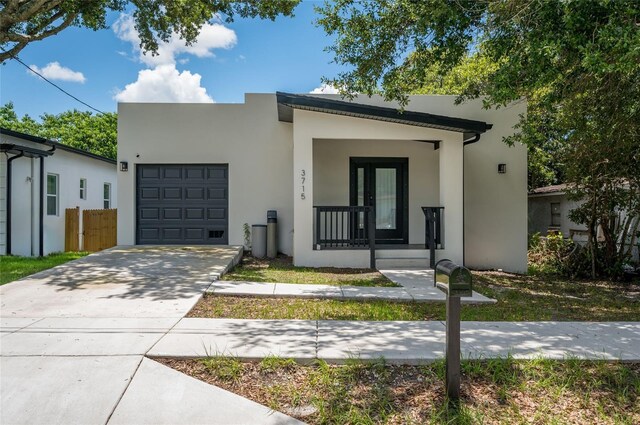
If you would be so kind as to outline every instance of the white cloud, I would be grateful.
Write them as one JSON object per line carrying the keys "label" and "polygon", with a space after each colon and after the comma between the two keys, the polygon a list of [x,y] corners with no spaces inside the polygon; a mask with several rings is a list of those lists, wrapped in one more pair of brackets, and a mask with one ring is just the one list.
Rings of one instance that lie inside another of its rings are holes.
{"label": "white cloud", "polygon": [[196,40],[189,46],[175,33],[168,42],[160,42],[158,46],[158,55],[154,56],[150,53],[143,53],[140,48],[140,39],[138,33],[135,28],[133,17],[123,13],[113,25],[113,29],[117,37],[124,41],[130,42],[134,51],[139,55],[140,61],[150,66],[155,66],[176,63],[176,57],[181,54],[190,54],[200,58],[207,57],[214,57],[212,49],[231,49],[237,42],[237,38],[234,31],[220,24],[205,24]]}
{"label": "white cloud", "polygon": [[[66,81],[73,82],[84,83],[86,79],[82,72],[74,71],[69,68],[60,65],[59,62],[52,62],[41,68],[35,65],[30,65],[31,68],[42,75],[46,78],[52,80]],[[31,71],[27,70],[28,74],[35,75]]]}
{"label": "white cloud", "polygon": [[179,72],[173,64],[168,64],[159,66],[154,69],[147,69],[139,72],[137,81],[130,84],[126,85],[125,89],[117,93],[114,97],[115,100],[121,102],[158,102],[162,103],[166,102],[189,103],[212,103],[214,101],[207,93],[205,88],[200,86],[201,80],[201,76],[187,71]]}
{"label": "white cloud", "polygon": [[332,85],[324,83],[321,86],[314,89],[309,93],[312,94],[339,94],[339,92],[337,88]]}

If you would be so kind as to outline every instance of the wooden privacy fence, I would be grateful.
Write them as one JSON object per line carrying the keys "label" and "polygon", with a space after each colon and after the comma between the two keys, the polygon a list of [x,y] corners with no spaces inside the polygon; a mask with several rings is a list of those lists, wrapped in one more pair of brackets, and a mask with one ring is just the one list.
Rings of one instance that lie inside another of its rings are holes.
{"label": "wooden privacy fence", "polygon": [[78,207],[74,208],[70,208],[65,210],[65,252],[74,251],[80,251],[79,233],[80,221],[79,212],[79,208]]}
{"label": "wooden privacy fence", "polygon": [[117,209],[103,209],[101,210],[83,210],[83,222],[84,250],[91,252],[99,251],[116,245],[117,231]]}
{"label": "wooden privacy fence", "polygon": [[65,211],[65,251],[78,251],[81,249],[85,251],[94,252],[115,246],[117,235],[117,209],[86,210],[82,210],[82,225],[83,245],[81,248],[79,239],[80,229],[80,212],[79,208],[72,208]]}

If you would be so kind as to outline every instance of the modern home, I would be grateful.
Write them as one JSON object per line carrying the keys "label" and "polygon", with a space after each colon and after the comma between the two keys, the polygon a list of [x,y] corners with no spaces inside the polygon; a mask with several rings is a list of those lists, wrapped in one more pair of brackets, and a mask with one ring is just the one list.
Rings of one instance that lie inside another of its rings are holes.
{"label": "modern home", "polygon": [[278,250],[293,257],[296,266],[377,267],[427,266],[444,257],[473,268],[525,272],[527,268],[527,155],[524,146],[509,147],[502,139],[512,134],[521,114],[526,113],[526,102],[518,102],[499,109],[484,109],[481,100],[455,105],[455,96],[411,96],[404,109],[379,97],[359,97],[347,102],[337,95],[247,94],[243,104],[177,104],[121,103],[118,107],[118,244],[224,244],[243,245],[245,225],[265,223],[267,210],[278,211]]}
{"label": "modern home", "polygon": [[0,174],[0,255],[40,256],[65,250],[65,208],[94,209],[115,208],[117,188],[116,164],[114,160],[43,138],[0,128],[0,163],[2,170]]}

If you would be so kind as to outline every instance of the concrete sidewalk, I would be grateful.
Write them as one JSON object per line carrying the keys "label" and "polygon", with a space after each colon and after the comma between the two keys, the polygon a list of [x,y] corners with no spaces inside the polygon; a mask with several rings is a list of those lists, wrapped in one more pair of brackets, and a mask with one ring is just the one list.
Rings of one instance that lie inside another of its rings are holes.
{"label": "concrete sidewalk", "polygon": [[[433,270],[417,269],[403,269],[401,270],[381,270],[380,272],[393,282],[402,286],[396,287],[375,287],[332,285],[277,283],[238,281],[216,281],[207,289],[206,293],[218,295],[258,297],[331,299],[346,300],[383,300],[397,302],[415,302],[422,303],[437,302],[444,303],[446,298],[443,292],[433,286]],[[474,291],[472,296],[460,298],[463,304],[491,304],[497,301]]]}
{"label": "concrete sidewalk", "polygon": [[236,395],[193,379],[144,357],[148,352],[197,302],[206,288],[240,258],[242,248],[236,247],[118,247],[82,258],[0,287],[0,424],[105,424],[109,423],[164,424],[300,424],[296,420]]}
{"label": "concrete sidewalk", "polygon": [[[271,354],[304,362],[318,358],[337,363],[353,358],[368,360],[384,357],[390,363],[406,364],[425,363],[444,357],[445,327],[441,321],[415,322],[396,322],[261,320],[184,318],[148,352],[149,356],[186,357],[201,357],[209,355],[227,355],[255,361]],[[554,359],[572,358],[640,361],[640,322],[461,322],[462,351],[464,358],[493,358],[511,355],[516,358],[529,358],[544,357]]]}

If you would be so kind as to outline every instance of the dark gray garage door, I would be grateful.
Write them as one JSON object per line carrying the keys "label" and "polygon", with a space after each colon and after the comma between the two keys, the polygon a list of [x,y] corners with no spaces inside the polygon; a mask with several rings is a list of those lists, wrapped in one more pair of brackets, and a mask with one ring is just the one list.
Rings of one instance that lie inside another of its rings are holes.
{"label": "dark gray garage door", "polygon": [[187,165],[137,165],[137,244],[228,244],[228,165],[201,165],[189,164]]}

